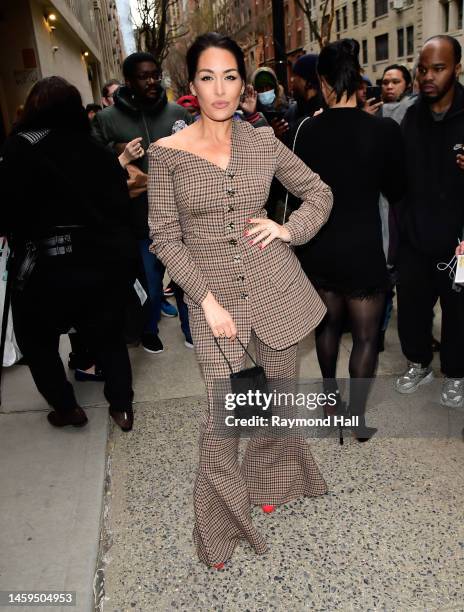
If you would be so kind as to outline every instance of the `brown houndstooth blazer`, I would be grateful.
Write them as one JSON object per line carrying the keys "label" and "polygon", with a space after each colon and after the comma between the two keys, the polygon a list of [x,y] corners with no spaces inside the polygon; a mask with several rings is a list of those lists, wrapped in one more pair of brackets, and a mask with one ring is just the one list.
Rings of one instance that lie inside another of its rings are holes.
{"label": "brown houndstooth blazer", "polygon": [[[189,152],[152,144],[148,151],[149,159],[148,193],[150,234],[153,241],[151,249],[166,266],[170,276],[185,292],[196,354],[200,362],[216,362],[220,356],[200,305],[209,289],[223,307],[229,311],[237,326],[239,339],[248,344],[252,327],[261,340],[273,349],[283,349],[298,342],[320,322],[326,309],[301,267],[290,246],[276,239],[263,250],[249,244],[250,239],[243,235],[250,217],[267,217],[265,206],[273,176],[302,201],[301,207],[292,213],[286,225],[291,235],[291,245],[300,245],[311,239],[326,221],[331,211],[332,195],[330,188],[295,155],[275,137],[272,127],[254,128],[247,123],[232,120],[231,160],[226,170]],[[224,338],[221,342],[230,360],[237,361],[243,352],[239,344]]]}

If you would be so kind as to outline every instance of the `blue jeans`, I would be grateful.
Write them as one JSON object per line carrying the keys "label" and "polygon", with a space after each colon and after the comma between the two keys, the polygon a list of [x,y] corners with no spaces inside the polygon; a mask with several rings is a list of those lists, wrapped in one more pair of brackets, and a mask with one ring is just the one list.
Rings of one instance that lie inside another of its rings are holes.
{"label": "blue jeans", "polygon": [[189,323],[188,308],[183,299],[184,291],[176,284],[173,281],[172,284],[181,323],[181,329],[186,339],[191,343],[191,335]]}
{"label": "blue jeans", "polygon": [[161,315],[162,283],[164,272],[164,267],[155,255],[148,250],[152,242],[149,238],[138,240],[139,248],[143,263],[147,283],[148,295],[150,302],[150,314],[144,332],[158,335],[159,332],[158,325]]}
{"label": "blue jeans", "polygon": [[[158,324],[161,316],[161,305],[163,288],[162,286],[165,269],[164,266],[154,254],[148,250],[152,242],[150,239],[143,239],[139,241],[139,248],[143,262],[151,308],[150,309],[150,315],[144,330],[146,333],[159,334]],[[191,341],[191,337],[188,314],[188,309],[183,298],[184,292],[179,286],[173,283],[175,296],[180,319],[182,332],[187,340]]]}

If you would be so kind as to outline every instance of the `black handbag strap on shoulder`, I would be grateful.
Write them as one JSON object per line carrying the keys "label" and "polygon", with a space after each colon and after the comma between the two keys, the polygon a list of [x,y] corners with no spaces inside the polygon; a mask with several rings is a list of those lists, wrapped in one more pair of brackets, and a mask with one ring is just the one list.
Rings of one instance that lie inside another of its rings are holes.
{"label": "black handbag strap on shoulder", "polygon": [[[216,345],[223,356],[232,374],[234,373],[233,369],[220,344],[217,337],[214,336],[214,340],[216,344]],[[260,367],[258,365],[252,356],[244,345],[237,336],[236,339],[239,343],[240,345],[256,367]]]}

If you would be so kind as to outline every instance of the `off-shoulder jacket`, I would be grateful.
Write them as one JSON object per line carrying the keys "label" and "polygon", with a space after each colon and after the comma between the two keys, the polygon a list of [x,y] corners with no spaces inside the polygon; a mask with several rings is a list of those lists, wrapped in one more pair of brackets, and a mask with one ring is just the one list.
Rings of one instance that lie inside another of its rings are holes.
{"label": "off-shoulder jacket", "polygon": [[[325,314],[325,306],[303,271],[291,247],[311,240],[328,218],[332,205],[331,189],[275,136],[271,127],[254,128],[245,122],[232,121],[231,157],[227,170],[190,152],[154,144],[149,149],[149,171],[148,186],[150,235],[153,241],[151,249],[166,266],[170,276],[185,292],[197,356],[200,362],[215,359],[217,355],[212,333],[206,323],[201,304],[209,290],[230,313],[238,326],[238,334],[243,343],[248,342],[252,328],[263,342],[276,349],[283,349],[299,341],[317,325]],[[250,244],[250,239],[244,235],[250,217],[267,217],[265,206],[274,175],[289,191],[302,200],[301,206],[291,214],[285,226],[291,237],[289,245],[275,238],[264,250]],[[231,359],[239,358],[241,351],[240,345],[226,340],[224,344]]]}

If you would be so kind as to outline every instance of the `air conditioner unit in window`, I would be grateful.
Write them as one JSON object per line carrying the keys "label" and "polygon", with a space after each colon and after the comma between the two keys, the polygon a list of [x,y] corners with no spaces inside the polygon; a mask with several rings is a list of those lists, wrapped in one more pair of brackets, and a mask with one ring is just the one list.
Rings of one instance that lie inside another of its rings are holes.
{"label": "air conditioner unit in window", "polygon": [[404,0],[393,0],[392,3],[392,8],[395,10],[401,10],[403,9],[405,4]]}

